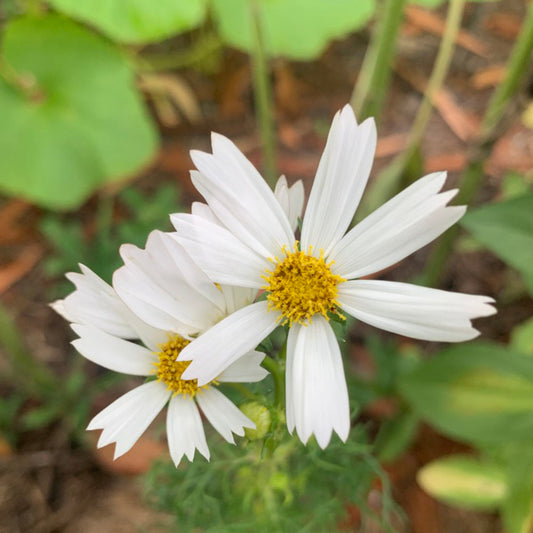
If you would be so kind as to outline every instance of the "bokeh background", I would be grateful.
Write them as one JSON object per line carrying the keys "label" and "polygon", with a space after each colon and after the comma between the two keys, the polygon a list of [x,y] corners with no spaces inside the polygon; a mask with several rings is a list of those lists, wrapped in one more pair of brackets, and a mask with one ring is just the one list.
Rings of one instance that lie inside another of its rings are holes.
{"label": "bokeh background", "polygon": [[[47,304],[73,290],[63,276],[83,262],[108,281],[120,262],[118,248],[124,241],[142,246],[151,229],[171,230],[168,213],[187,210],[197,196],[189,180],[190,149],[210,150],[210,131],[227,134],[266,176],[286,175],[290,183],[301,178],[309,192],[333,114],[351,100],[359,117],[377,116],[379,142],[363,215],[419,176],[438,170],[449,170],[449,186],[458,186],[471,208],[460,229],[435,246],[425,248],[381,277],[403,281],[416,280],[448,290],[490,295],[497,300],[498,315],[479,321],[483,342],[451,348],[394,337],[357,323],[350,328],[346,364],[353,376],[350,390],[367,468],[353,473],[362,477],[352,500],[330,480],[327,496],[341,507],[327,516],[328,527],[342,531],[436,533],[526,533],[531,531],[533,488],[533,92],[531,60],[533,9],[527,0],[476,2],[425,0],[186,0],[0,0],[0,505],[0,532],[192,531],[170,495],[159,490],[162,478],[173,491],[184,478],[164,478],[151,465],[167,456],[162,426],[156,424],[126,456],[113,463],[112,446],[96,451],[96,436],[83,431],[90,417],[136,382],[88,364],[71,348],[69,327]],[[294,496],[301,516],[313,509],[306,493],[284,478],[276,491]],[[237,531],[226,518],[217,528],[203,525],[194,531]],[[310,526],[300,531],[323,531],[326,526]]]}

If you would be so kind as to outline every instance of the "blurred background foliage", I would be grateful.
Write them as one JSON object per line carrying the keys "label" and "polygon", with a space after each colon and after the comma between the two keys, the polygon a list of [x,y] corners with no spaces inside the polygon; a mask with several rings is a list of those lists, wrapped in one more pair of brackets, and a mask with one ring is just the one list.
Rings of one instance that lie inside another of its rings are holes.
{"label": "blurred background foliage", "polygon": [[[440,10],[441,20],[424,10],[426,27],[440,36],[434,65],[421,85],[423,96],[399,153],[374,177],[360,212],[367,213],[424,172],[423,138],[433,109],[447,97],[443,87],[457,41],[471,43],[460,34],[466,2],[459,0],[186,0],[3,0],[0,4],[0,192],[6,197],[29,202],[40,208],[37,226],[48,250],[41,262],[48,300],[65,294],[71,287],[59,279],[81,261],[108,281],[119,264],[118,247],[126,241],[142,246],[150,229],[169,229],[168,214],[183,209],[182,193],[175,183],[142,188],[132,180],[147,170],[165,145],[165,132],[179,124],[202,129],[202,121],[214,103],[200,105],[189,83],[176,72],[186,68],[216,76],[228,46],[249,55],[258,134],[262,144],[264,175],[277,178],[271,76],[283,61],[315,63],[334,41],[359,30],[365,49],[351,100],[358,116],[382,118],[390,95],[401,25],[415,5]],[[485,163],[516,114],[531,129],[531,54],[533,46],[533,3],[522,2],[522,24],[485,107],[480,110],[471,135],[458,128],[466,156],[457,183],[461,190],[457,201],[472,204],[482,198],[484,205],[473,207],[461,222],[462,234],[455,228],[440,239],[423,262],[408,272],[413,279],[448,289],[456,287],[449,270],[450,262],[479,252],[497,263],[498,276],[506,280],[496,296],[502,317],[507,306],[518,304],[525,309],[483,340],[430,351],[420,343],[369,335],[363,340],[352,323],[335,325],[344,347],[354,423],[347,445],[336,441],[324,452],[311,443],[306,449],[285,433],[283,414],[271,400],[272,383],[269,379],[246,395],[241,388],[229,392],[237,403],[259,401],[271,415],[271,427],[261,440],[245,439],[235,449],[216,441],[211,464],[199,461],[176,468],[160,459],[145,476],[146,498],[154,507],[172,516],[177,531],[326,531],[334,529],[353,531],[411,531],[394,499],[402,495],[391,486],[394,466],[410,455],[427,427],[452,440],[458,451],[423,460],[416,477],[421,488],[436,499],[457,508],[501,514],[502,529],[509,533],[529,533],[533,526],[533,318],[528,317],[533,293],[533,197],[531,168],[520,171],[504,169],[496,193],[486,181]],[[25,443],[37,435],[46,443],[58,428],[64,436],[62,457],[88,446],[83,432],[93,405],[108,390],[116,391],[122,379],[106,372],[97,373],[77,357],[72,357],[57,371],[29,347],[12,316],[19,313],[0,308],[0,342],[7,359],[0,367],[0,443],[14,455],[36,451]],[[280,347],[278,330],[260,348],[276,358]],[[49,486],[45,499],[58,498]],[[361,358],[371,370],[361,373]],[[314,130],[325,130],[316,120]]]}

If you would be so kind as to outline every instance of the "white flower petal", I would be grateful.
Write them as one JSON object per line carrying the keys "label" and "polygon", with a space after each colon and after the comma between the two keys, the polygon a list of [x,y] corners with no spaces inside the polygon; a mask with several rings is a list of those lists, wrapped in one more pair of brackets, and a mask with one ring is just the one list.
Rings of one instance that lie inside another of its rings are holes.
{"label": "white flower petal", "polygon": [[300,180],[296,181],[291,187],[289,187],[285,176],[283,174],[278,180],[275,187],[274,193],[278,201],[286,214],[293,231],[296,231],[298,224],[298,220],[302,215],[304,200],[304,189],[303,182]]}
{"label": "white flower petal", "polygon": [[117,458],[130,450],[164,406],[170,395],[163,384],[157,381],[153,381],[139,386],[119,398],[93,418],[89,425],[87,430],[103,429],[97,447],[102,447],[116,441],[114,458]]}
{"label": "white flower petal", "polygon": [[128,319],[132,327],[137,333],[136,337],[140,339],[145,346],[154,352],[160,352],[160,345],[166,343],[169,338],[169,331],[156,328],[146,323],[137,317],[134,313],[130,311],[130,315]]}
{"label": "white flower petal", "polygon": [[238,359],[252,350],[275,329],[280,313],[267,311],[267,301],[262,301],[250,305],[230,315],[200,336],[183,349],[178,357],[179,361],[192,361],[188,367],[182,375],[182,379],[198,379],[198,384],[203,385],[215,379],[227,368]]}
{"label": "white flower petal", "polygon": [[373,326],[402,335],[422,340],[452,342],[466,341],[478,336],[479,332],[471,326],[472,319],[494,314],[496,309],[490,304],[494,301],[490,297],[450,292],[403,283],[373,280],[355,280],[338,285],[338,300],[342,309],[356,318]]}
{"label": "white flower petal", "polygon": [[437,195],[446,178],[446,173],[435,173],[419,180],[379,208],[352,229],[333,249],[327,260],[334,261],[333,269],[335,273],[346,279],[350,279],[374,273],[396,263],[433,240],[460,219],[466,208],[462,206],[445,207],[456,193],[455,189]]}
{"label": "white flower petal", "polygon": [[170,400],[167,412],[167,421],[166,425],[168,445],[171,457],[176,467],[177,467],[183,455],[186,455],[190,462],[193,460],[196,448],[208,461],[210,458],[210,454],[207,444],[200,414],[195,402],[192,398],[185,398],[180,395],[175,395]]}
{"label": "white flower petal", "polygon": [[114,273],[113,283],[118,294],[141,319],[157,328],[191,334],[205,329],[221,318],[225,307],[223,296],[220,291],[199,267],[193,261],[180,244],[167,234],[158,231],[150,233],[145,251],[131,245],[123,245],[119,250],[126,265]]}
{"label": "white flower petal", "polygon": [[246,306],[253,302],[258,293],[257,289],[242,287],[238,287],[226,285],[220,285],[220,290],[222,291],[225,301],[225,315],[228,315],[236,311],[241,308]]}
{"label": "white flower petal", "polygon": [[199,217],[185,214],[173,214],[170,219],[178,232],[172,236],[184,246],[196,262],[214,282],[225,284],[259,289],[264,285],[264,281],[261,277],[270,266],[268,261],[243,244],[228,230]]}
{"label": "white flower petal", "polygon": [[146,376],[153,372],[157,357],[149,350],[137,344],[108,334],[90,325],[72,324],[72,329],[81,337],[71,342],[79,353],[91,361],[101,366],[117,372],[133,375]]}
{"label": "white flower petal", "polygon": [[196,396],[196,400],[206,417],[217,432],[227,441],[234,444],[234,440],[233,433],[243,437],[244,433],[244,427],[255,429],[255,424],[247,417],[223,394],[214,387],[210,387],[206,390],[200,391]]}
{"label": "white flower petal", "polygon": [[217,217],[243,242],[258,253],[266,257],[278,255],[283,246],[293,246],[294,237],[288,220],[270,188],[254,167],[233,143],[224,136],[212,133],[213,155],[192,150],[191,157],[200,172],[191,172],[191,179]]}
{"label": "white flower petal", "polygon": [[67,278],[76,285],[76,290],[64,299],[53,303],[52,307],[68,321],[85,324],[92,325],[112,335],[124,338],[135,338],[136,334],[128,320],[129,312],[123,303],[111,287],[86,266],[80,264],[81,274],[73,272],[67,274]]}
{"label": "white flower petal", "polygon": [[300,439],[305,444],[313,433],[320,447],[325,448],[328,444],[334,430],[344,442],[348,438],[350,427],[350,419],[348,395],[340,350],[333,331],[325,318],[317,315],[307,326],[297,324],[292,327],[289,333],[286,380],[287,384],[287,424],[290,432],[295,428]]}
{"label": "white flower petal", "polygon": [[328,137],[327,143],[319,165],[310,195],[302,225],[301,244],[302,250],[307,251],[312,245],[314,254],[318,256],[322,248],[326,256],[332,248],[343,236],[350,224],[367,182],[374,157],[377,137],[374,119],[369,119],[358,126],[351,107],[347,104],[334,118]]}
{"label": "white flower petal", "polygon": [[203,218],[208,221],[218,225],[223,225],[207,204],[200,202],[193,202],[191,208],[191,214]]}
{"label": "white flower petal", "polygon": [[263,379],[268,375],[268,371],[261,367],[261,363],[265,357],[265,353],[257,351],[251,351],[241,357],[222,372],[218,377],[218,381],[223,382],[245,382],[249,383],[261,381]]}

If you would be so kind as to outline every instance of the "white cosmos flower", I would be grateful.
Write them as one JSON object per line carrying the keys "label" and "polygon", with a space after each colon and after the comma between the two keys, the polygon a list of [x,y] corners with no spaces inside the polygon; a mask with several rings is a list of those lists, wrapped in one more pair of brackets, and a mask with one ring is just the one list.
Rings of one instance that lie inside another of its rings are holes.
{"label": "white cosmos flower", "polygon": [[[189,336],[201,334],[223,317],[251,301],[256,291],[215,286],[194,264],[179,244],[161,232],[152,232],[144,251],[128,244],[120,249],[126,265],[114,274],[115,285],[123,300],[118,297],[117,292],[86,267],[80,264],[82,273],[71,273],[67,275],[77,289],[64,300],[57,301],[51,306],[67,319],[78,336],[73,345],[84,357],[108,369],[127,374],[154,378],[123,395],[92,419],[87,429],[103,429],[97,447],[116,442],[115,459],[127,452],[168,402],[166,425],[170,455],[177,466],[184,454],[192,461],[196,449],[209,460],[209,452],[200,415],[199,408],[211,424],[228,442],[234,443],[233,433],[243,436],[245,427],[252,428],[256,425],[216,388],[219,382],[254,382],[262,380],[268,373],[260,365],[264,357],[263,353],[250,350],[242,357],[204,384],[199,385],[196,380],[183,380],[182,373],[190,363],[175,361],[183,347],[198,342]],[[151,326],[138,317],[150,319]]]}
{"label": "white cosmos flower", "polygon": [[350,429],[348,396],[339,346],[328,321],[328,313],[346,313],[382,329],[419,339],[454,342],[471,339],[479,334],[471,325],[471,319],[495,313],[489,297],[452,293],[403,283],[358,279],[393,265],[434,239],[457,221],[465,213],[465,207],[446,206],[457,191],[440,192],[447,175],[443,172],[431,174],[419,180],[375,211],[346,234],[369,176],[376,145],[376,132],[373,119],[358,125],[351,108],[347,106],[335,116],[314,182],[303,221],[300,243],[296,243],[291,224],[273,193],[257,171],[231,141],[220,135],[212,135],[212,154],[194,151],[190,154],[198,170],[191,173],[192,181],[222,226],[195,215],[172,215],[177,241],[183,244],[214,282],[266,290],[266,300],[253,303],[239,310],[220,322],[181,352],[178,360],[191,362],[183,377],[198,379],[199,384],[208,383],[226,366],[257,345],[280,323],[289,325],[286,378],[287,392],[287,424],[291,432],[295,429],[304,443],[314,434],[321,448],[327,446],[334,430],[345,441]]}

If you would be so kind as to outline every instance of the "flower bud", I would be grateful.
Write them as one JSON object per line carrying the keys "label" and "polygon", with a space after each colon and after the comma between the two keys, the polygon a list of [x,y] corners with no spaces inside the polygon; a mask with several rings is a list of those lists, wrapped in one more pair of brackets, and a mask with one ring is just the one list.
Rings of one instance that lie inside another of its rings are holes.
{"label": "flower bud", "polygon": [[245,434],[248,439],[253,440],[258,440],[264,438],[269,431],[271,426],[271,415],[268,408],[256,401],[254,401],[243,404],[240,408],[243,413],[256,424],[256,429],[245,428]]}

